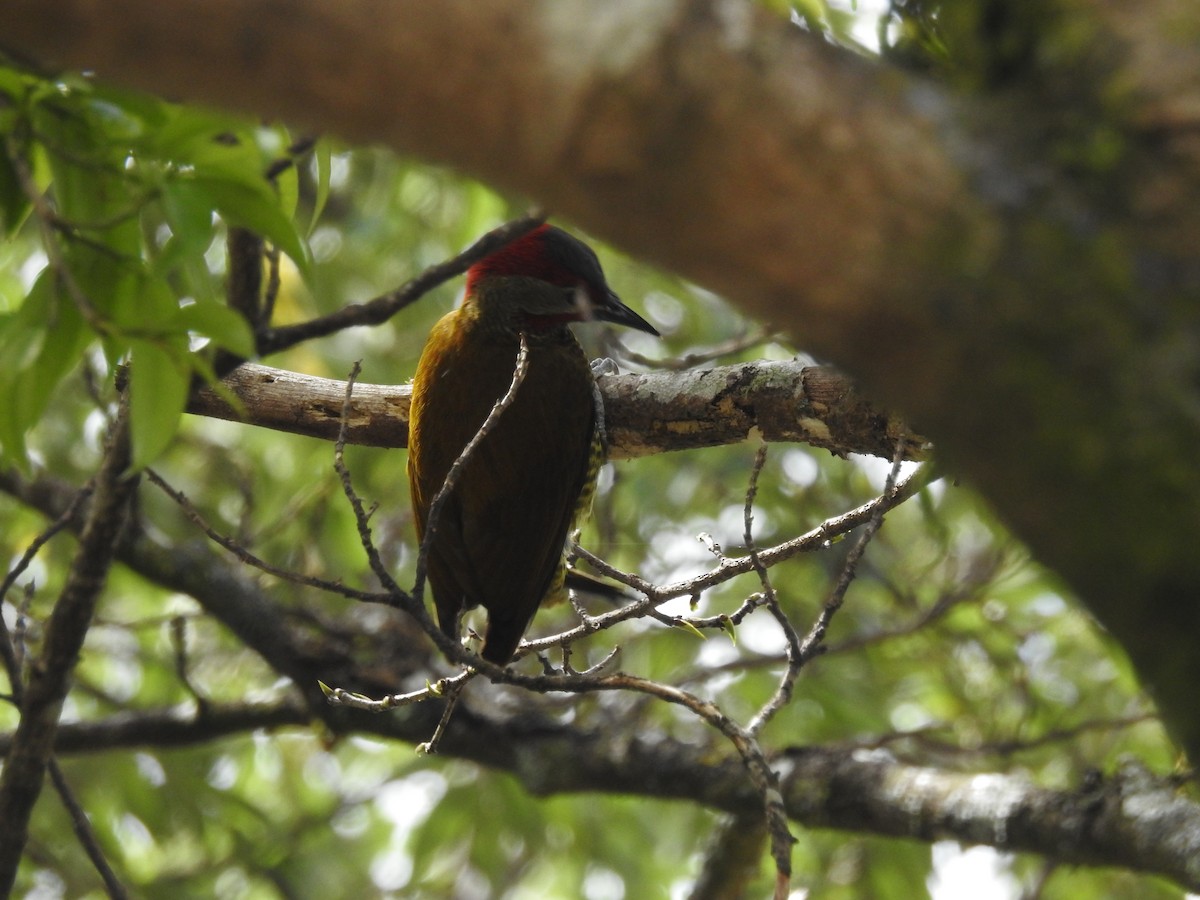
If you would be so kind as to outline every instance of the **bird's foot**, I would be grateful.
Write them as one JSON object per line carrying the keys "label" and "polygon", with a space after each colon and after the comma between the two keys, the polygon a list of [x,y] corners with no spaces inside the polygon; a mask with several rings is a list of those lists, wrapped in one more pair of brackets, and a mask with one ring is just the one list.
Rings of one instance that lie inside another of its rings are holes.
{"label": "bird's foot", "polygon": [[590,365],[592,373],[594,377],[599,377],[615,375],[619,374],[619,368],[616,362],[612,358],[606,357],[602,357],[592,361]]}

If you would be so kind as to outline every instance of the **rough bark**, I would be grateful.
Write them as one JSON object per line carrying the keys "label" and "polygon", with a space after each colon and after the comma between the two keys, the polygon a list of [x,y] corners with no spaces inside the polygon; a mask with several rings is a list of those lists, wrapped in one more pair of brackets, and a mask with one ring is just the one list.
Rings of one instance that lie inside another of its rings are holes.
{"label": "rough bark", "polygon": [[[841,455],[860,453],[893,459],[898,441],[906,441],[908,459],[926,458],[928,451],[925,440],[863,399],[849,379],[829,367],[805,367],[795,362],[761,362],[677,372],[604,376],[599,381],[605,402],[610,459],[626,459],[658,453],[737,443],[756,435],[767,441],[801,442]],[[189,412],[330,440],[336,440],[341,424],[346,383],[247,363],[225,378],[224,385],[242,405],[237,410],[211,388],[198,391],[189,405]],[[356,382],[347,423],[347,443],[389,448],[405,448],[411,385],[380,385]]]}
{"label": "rough bark", "polygon": [[6,751],[0,775],[0,895],[6,896],[11,892],[28,836],[29,821],[49,765],[62,708],[84,640],[109,571],[125,523],[136,478],[126,472],[130,457],[127,410],[123,407],[95,483],[92,499],[80,535],[80,542],[64,586],[49,617],[39,655],[31,667],[28,682],[21,693],[19,723]]}

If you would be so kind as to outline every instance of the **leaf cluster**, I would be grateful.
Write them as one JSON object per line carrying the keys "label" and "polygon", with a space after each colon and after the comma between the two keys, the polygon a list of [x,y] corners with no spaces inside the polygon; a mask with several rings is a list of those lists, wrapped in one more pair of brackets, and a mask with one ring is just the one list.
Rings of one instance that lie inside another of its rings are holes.
{"label": "leaf cluster", "polygon": [[294,165],[266,177],[271,162],[287,152],[286,133],[101,86],[82,76],[45,79],[11,68],[0,68],[0,137],[0,214],[7,237],[42,243],[43,266],[28,256],[21,286],[9,285],[0,305],[0,391],[11,400],[0,408],[0,452],[9,462],[24,462],[27,433],[40,421],[58,384],[87,360],[102,366],[105,381],[121,363],[129,362],[135,467],[145,467],[167,447],[177,430],[189,388],[194,378],[213,379],[212,354],[196,351],[207,344],[247,358],[256,352],[251,325],[223,302],[218,278],[222,263],[211,252],[224,229],[237,226],[255,230],[288,255],[304,273],[310,267],[309,253],[294,220],[299,181]]}

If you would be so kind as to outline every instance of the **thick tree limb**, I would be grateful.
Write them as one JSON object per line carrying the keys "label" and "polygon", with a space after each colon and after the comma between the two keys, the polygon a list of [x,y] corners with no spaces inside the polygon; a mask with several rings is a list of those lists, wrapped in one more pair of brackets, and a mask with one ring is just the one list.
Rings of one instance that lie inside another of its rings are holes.
{"label": "thick tree limb", "polygon": [[[926,841],[953,840],[1005,850],[1048,854],[1061,864],[1122,867],[1166,876],[1191,889],[1200,889],[1200,805],[1177,794],[1175,786],[1131,769],[1081,790],[1051,790],[1038,787],[1015,775],[950,772],[903,763],[887,753],[826,745],[787,752],[778,763],[788,816],[807,826],[836,828]],[[693,801],[759,822],[761,802],[739,760],[714,756],[710,748],[656,734],[601,733],[557,723],[534,714],[481,718],[464,707],[451,723],[438,751],[511,773],[536,795],[589,792],[614,793]],[[56,740],[56,753],[90,753],[137,747],[172,747],[202,743],[255,729],[303,726],[313,714],[301,702],[287,701],[214,708],[201,715],[186,709],[128,713],[92,722],[64,723]],[[438,711],[434,703],[381,716],[326,711],[328,727],[341,734],[368,734],[416,743],[425,739]],[[0,752],[7,748],[12,736],[0,734]]]}
{"label": "thick tree limb", "polygon": [[[805,367],[793,362],[762,362],[687,371],[601,377],[611,458],[618,459],[739,442],[756,433],[765,440],[803,442],[840,455],[859,452],[891,459],[902,436],[909,440],[908,459],[922,459],[928,454],[922,439],[908,432],[903,424],[863,400],[849,379],[829,367]],[[214,391],[204,388],[190,401],[189,412],[332,440],[338,436],[346,383],[246,363],[223,380],[243,406],[243,411],[236,410]],[[410,387],[356,383],[347,428],[348,443],[382,447],[406,447]]]}

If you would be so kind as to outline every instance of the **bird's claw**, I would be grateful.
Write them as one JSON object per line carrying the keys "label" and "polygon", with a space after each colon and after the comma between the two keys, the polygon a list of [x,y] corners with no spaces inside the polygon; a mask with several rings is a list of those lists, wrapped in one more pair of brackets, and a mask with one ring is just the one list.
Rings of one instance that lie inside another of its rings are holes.
{"label": "bird's claw", "polygon": [[619,368],[614,360],[608,357],[602,357],[592,361],[590,365],[593,376],[597,377],[610,376],[619,374]]}

